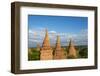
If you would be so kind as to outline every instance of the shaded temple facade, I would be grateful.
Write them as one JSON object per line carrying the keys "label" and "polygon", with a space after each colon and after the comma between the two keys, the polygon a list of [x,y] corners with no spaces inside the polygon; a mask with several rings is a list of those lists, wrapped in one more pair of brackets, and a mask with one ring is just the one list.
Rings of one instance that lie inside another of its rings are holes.
{"label": "shaded temple facade", "polygon": [[52,60],[53,58],[53,51],[51,47],[50,46],[50,42],[48,32],[46,28],[46,32],[44,40],[42,46],[40,50],[40,60]]}

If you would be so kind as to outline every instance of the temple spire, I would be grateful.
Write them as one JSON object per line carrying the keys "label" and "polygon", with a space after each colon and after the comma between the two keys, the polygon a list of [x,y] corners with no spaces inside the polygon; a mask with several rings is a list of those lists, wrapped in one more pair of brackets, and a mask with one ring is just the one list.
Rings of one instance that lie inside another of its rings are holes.
{"label": "temple spire", "polygon": [[45,37],[40,51],[40,60],[52,60],[53,58],[53,51],[51,47],[50,46],[49,36],[48,33],[47,29],[45,30],[46,34],[45,32]]}
{"label": "temple spire", "polygon": [[46,46],[50,47],[50,43],[48,34],[48,30],[46,28],[45,33],[46,31],[45,36],[42,47],[46,47],[44,46],[48,47]]}
{"label": "temple spire", "polygon": [[61,37],[57,36],[56,46],[56,50],[61,50],[60,38]]}
{"label": "temple spire", "polygon": [[54,53],[54,59],[65,59],[66,57],[64,49],[61,48],[60,39],[59,35],[58,37],[57,35],[56,46]]}
{"label": "temple spire", "polygon": [[37,45],[37,51],[40,51],[40,46],[38,42]]}
{"label": "temple spire", "polygon": [[72,39],[70,39],[68,51],[68,58],[77,58],[77,53],[74,45],[72,41]]}

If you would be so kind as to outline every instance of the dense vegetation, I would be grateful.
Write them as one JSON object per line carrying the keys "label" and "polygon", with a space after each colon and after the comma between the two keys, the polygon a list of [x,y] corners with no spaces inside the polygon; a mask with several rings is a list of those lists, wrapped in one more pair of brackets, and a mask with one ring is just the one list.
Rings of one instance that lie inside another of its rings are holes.
{"label": "dense vegetation", "polygon": [[28,53],[28,60],[40,60],[40,52],[35,49],[31,49],[31,53]]}
{"label": "dense vegetation", "polygon": [[[78,57],[76,58],[88,58],[88,50],[87,46],[75,46],[75,47],[77,51],[77,55]],[[28,60],[40,60],[40,51],[35,48],[28,48],[32,51],[28,51]],[[65,46],[61,47],[64,49],[67,54],[68,51],[68,49],[67,51],[68,47],[66,48]]]}
{"label": "dense vegetation", "polygon": [[76,46],[77,54],[78,58],[88,58],[88,47],[86,46]]}

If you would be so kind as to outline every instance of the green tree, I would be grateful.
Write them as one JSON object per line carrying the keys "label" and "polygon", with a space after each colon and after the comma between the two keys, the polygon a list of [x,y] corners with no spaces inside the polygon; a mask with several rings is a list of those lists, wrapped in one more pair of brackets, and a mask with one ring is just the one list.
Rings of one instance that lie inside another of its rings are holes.
{"label": "green tree", "polygon": [[80,58],[87,58],[88,56],[88,52],[87,48],[84,48],[80,50],[79,53]]}
{"label": "green tree", "polygon": [[36,50],[32,50],[32,53],[28,53],[28,60],[40,60],[40,52]]}

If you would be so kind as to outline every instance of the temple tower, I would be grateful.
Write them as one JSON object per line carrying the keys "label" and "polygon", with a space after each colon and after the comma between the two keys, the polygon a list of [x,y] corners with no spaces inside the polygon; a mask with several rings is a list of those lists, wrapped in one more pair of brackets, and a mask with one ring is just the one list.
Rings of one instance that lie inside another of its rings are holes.
{"label": "temple tower", "polygon": [[40,51],[40,46],[37,42],[37,51]]}
{"label": "temple tower", "polygon": [[64,49],[61,48],[60,39],[59,35],[58,37],[57,35],[56,47],[54,53],[54,59],[65,59],[66,57],[66,55]]}
{"label": "temple tower", "polygon": [[77,58],[77,52],[75,48],[73,42],[72,44],[72,40],[70,40],[68,50],[68,58]]}
{"label": "temple tower", "polygon": [[30,54],[32,54],[32,49],[30,47],[28,50],[29,55]]}
{"label": "temple tower", "polygon": [[40,51],[40,60],[52,60],[53,58],[53,51],[51,47],[50,48],[50,43],[48,33],[47,29],[46,28],[46,32],[44,40]]}

